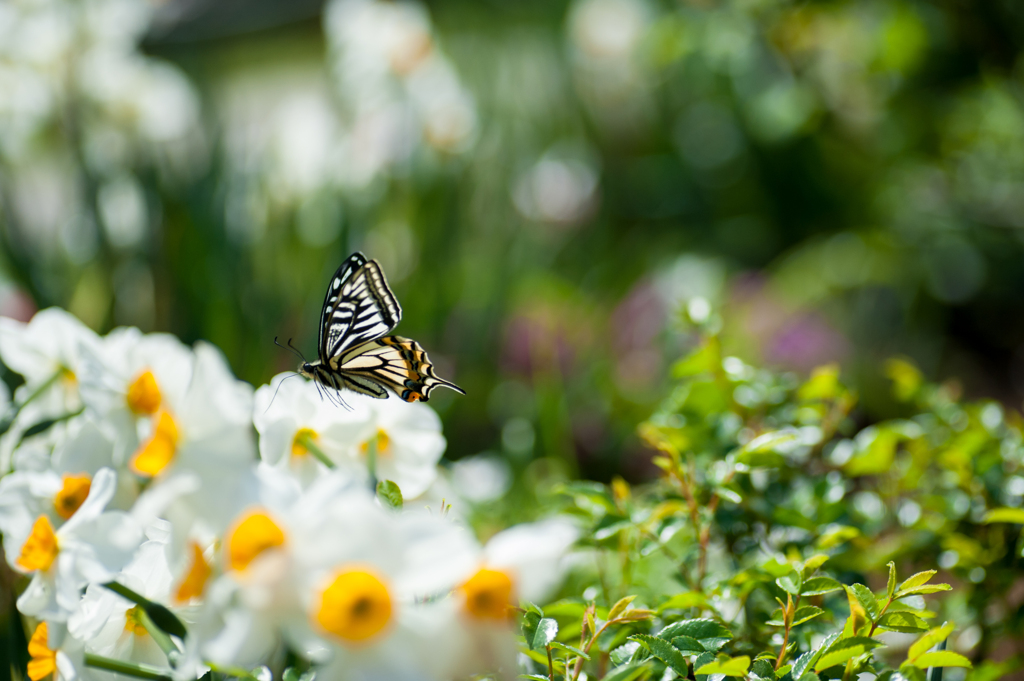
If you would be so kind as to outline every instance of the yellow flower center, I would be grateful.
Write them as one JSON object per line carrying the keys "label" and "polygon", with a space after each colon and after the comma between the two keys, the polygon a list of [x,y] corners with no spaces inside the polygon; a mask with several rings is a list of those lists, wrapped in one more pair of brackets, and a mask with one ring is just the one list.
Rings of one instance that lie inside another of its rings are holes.
{"label": "yellow flower center", "polygon": [[139,374],[128,387],[126,399],[129,409],[137,415],[152,415],[158,411],[162,402],[162,395],[156,380],[152,372],[147,370]]}
{"label": "yellow flower center", "polygon": [[508,621],[512,612],[513,582],[510,576],[504,571],[482,568],[458,589],[465,595],[465,609],[472,618],[496,621]]}
{"label": "yellow flower center", "polygon": [[78,383],[76,374],[70,369],[66,367],[62,367],[60,370],[60,376],[62,380],[68,388],[76,388]]}
{"label": "yellow flower center", "polygon": [[48,517],[42,514],[36,520],[29,536],[22,547],[20,555],[16,561],[18,566],[28,571],[49,569],[59,553],[57,538]]}
{"label": "yellow flower center", "polygon": [[205,558],[201,547],[193,540],[190,544],[192,556],[192,562],[186,575],[175,593],[175,600],[180,603],[201,597],[204,592],[206,584],[212,572],[212,568]]}
{"label": "yellow flower center", "polygon": [[161,412],[158,417],[156,427],[152,438],[138,449],[131,459],[130,468],[137,474],[149,477],[155,476],[167,467],[173,460],[179,438],[179,431],[173,418],[166,412]]}
{"label": "yellow flower center", "polygon": [[296,433],[293,439],[291,447],[291,453],[293,457],[305,456],[309,453],[309,449],[307,445],[307,441],[311,441],[315,443],[319,436],[317,432],[309,428],[301,428]]}
{"label": "yellow flower center", "polygon": [[376,446],[376,452],[378,456],[382,456],[388,454],[391,443],[391,439],[383,429],[378,429],[376,435],[365,442],[362,443],[360,447],[361,451],[364,455],[368,453],[369,447],[371,442],[375,442]]}
{"label": "yellow flower center", "polygon": [[285,535],[283,531],[266,513],[259,511],[253,511],[242,518],[229,532],[226,540],[229,566],[235,570],[243,570],[257,557],[266,550],[283,545],[285,541]]}
{"label": "yellow flower center", "polygon": [[335,573],[334,577],[322,593],[315,617],[320,626],[346,643],[360,644],[368,642],[383,631],[391,620],[393,610],[391,598],[386,584],[372,569],[360,566],[346,566]]}
{"label": "yellow flower center", "polygon": [[126,611],[126,619],[124,631],[139,636],[143,636],[148,633],[146,628],[141,619],[144,611],[139,606],[135,606]]}
{"label": "yellow flower center", "polygon": [[54,504],[57,514],[62,518],[66,520],[71,518],[88,496],[91,488],[91,478],[85,473],[78,475],[64,474],[63,479],[63,488],[55,495]]}
{"label": "yellow flower center", "polygon": [[39,681],[49,675],[55,673],[57,669],[56,660],[56,652],[48,648],[48,624],[44,621],[37,626],[28,644],[28,651],[31,658],[27,666],[28,677],[33,681]]}

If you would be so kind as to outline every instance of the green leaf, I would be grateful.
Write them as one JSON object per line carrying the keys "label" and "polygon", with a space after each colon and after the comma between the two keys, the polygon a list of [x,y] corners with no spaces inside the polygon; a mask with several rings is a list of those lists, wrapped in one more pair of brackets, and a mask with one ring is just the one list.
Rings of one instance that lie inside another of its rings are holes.
{"label": "green leaf", "polygon": [[175,636],[183,640],[187,637],[187,632],[186,628],[179,618],[170,610],[166,607],[158,603],[152,602],[147,602],[143,606],[146,613],[155,625],[168,634]]}
{"label": "green leaf", "polygon": [[930,649],[947,638],[954,629],[954,622],[946,622],[940,627],[935,628],[927,632],[910,646],[907,657],[912,662],[916,662],[916,660]]}
{"label": "green leaf", "polygon": [[904,662],[900,667],[899,671],[901,676],[907,681],[926,681],[926,674],[909,662]]}
{"label": "green leaf", "polygon": [[653,655],[675,671],[684,679],[688,673],[688,665],[686,660],[682,653],[665,640],[652,636],[641,634],[637,634],[629,637],[629,640],[637,641]]}
{"label": "green leaf", "polygon": [[684,592],[673,596],[661,604],[656,610],[659,614],[672,609],[685,609],[693,607],[704,607],[707,603],[706,598],[700,592]]}
{"label": "green leaf", "polygon": [[558,624],[553,618],[543,618],[538,622],[536,630],[530,642],[530,649],[537,650],[545,649],[554,639],[558,631]]}
{"label": "green leaf", "polygon": [[616,619],[619,615],[623,613],[629,605],[636,597],[634,594],[623,598],[616,602],[609,612],[607,619],[612,620]]}
{"label": "green leaf", "polygon": [[571,653],[589,661],[591,659],[589,655],[580,649],[570,645],[561,643],[557,641],[552,641],[550,645],[553,648],[565,651]]}
{"label": "green leaf", "polygon": [[883,615],[877,622],[878,628],[905,633],[918,633],[926,631],[928,628],[927,622],[918,616],[910,612],[904,611],[892,611]]}
{"label": "green leaf", "polygon": [[282,673],[282,681],[315,681],[316,675],[316,670],[311,669],[301,674],[295,667],[289,667]]}
{"label": "green leaf", "polygon": [[604,677],[602,681],[632,681],[651,668],[646,662],[631,662],[613,669],[609,674]]}
{"label": "green leaf", "polygon": [[1024,524],[1024,509],[1016,508],[1001,507],[993,509],[987,512],[981,521],[986,524],[993,523],[1001,523]]}
{"label": "green leaf", "polygon": [[894,597],[898,599],[914,595],[923,595],[952,590],[950,584],[930,584],[907,589],[903,589],[897,592]]}
{"label": "green leaf", "polygon": [[799,573],[795,571],[791,571],[791,572],[777,579],[776,584],[785,591],[793,595],[798,595],[801,593],[802,583],[802,579]]}
{"label": "green leaf", "polygon": [[894,562],[890,561],[888,564],[888,568],[887,597],[891,600],[894,595],[896,587],[896,567]]}
{"label": "green leaf", "polygon": [[801,590],[801,594],[805,596],[813,596],[825,594],[843,589],[843,585],[833,578],[822,576],[817,577],[813,577],[805,581]]}
{"label": "green leaf", "polygon": [[936,570],[928,570],[913,575],[900,584],[897,592],[916,587],[927,583],[937,572]]}
{"label": "green leaf", "polygon": [[707,650],[716,650],[720,648],[733,637],[728,628],[713,620],[704,618],[679,621],[669,625],[655,635],[659,638],[670,641],[676,637],[687,636],[697,640]]}
{"label": "green leaf", "polygon": [[696,639],[689,636],[679,636],[672,638],[671,644],[684,655],[701,655],[706,651],[702,644]]}
{"label": "green leaf", "polygon": [[794,620],[791,626],[795,626],[801,624],[821,615],[826,611],[816,606],[802,606],[794,612]]}
{"label": "green leaf", "polygon": [[802,576],[806,578],[819,568],[826,562],[829,560],[829,556],[822,554],[817,554],[805,560],[802,570]]}
{"label": "green leaf", "polygon": [[544,617],[544,611],[540,607],[533,603],[528,601],[522,601],[521,604],[522,608],[526,611],[535,613],[539,617]]}
{"label": "green leaf", "polygon": [[[806,671],[814,665],[827,649],[837,641],[841,634],[837,632],[827,636],[815,650],[809,651],[800,656],[792,666],[791,674],[791,678],[799,681]],[[779,674],[783,673],[780,667]]]}
{"label": "green leaf", "polygon": [[531,643],[537,631],[538,626],[543,616],[532,610],[528,610],[523,614],[522,625],[522,630],[523,636],[528,646],[532,647]]}
{"label": "green leaf", "polygon": [[522,679],[526,679],[532,681],[549,681],[549,677],[535,674],[521,674],[516,678]]}
{"label": "green leaf", "polygon": [[376,490],[377,496],[384,506],[394,509],[402,509],[404,501],[400,488],[396,483],[390,480],[381,480],[378,484]]}
{"label": "green leaf", "polygon": [[854,596],[863,608],[872,622],[878,617],[879,609],[878,602],[871,590],[861,584],[855,584],[847,588]]}
{"label": "green leaf", "polygon": [[755,659],[752,664],[750,672],[757,677],[766,681],[775,681],[776,676],[773,664],[766,659]]}
{"label": "green leaf", "polygon": [[[694,670],[714,661],[716,655],[712,652],[707,652],[694,659],[693,666]],[[696,681],[707,681],[707,674],[696,674],[696,670],[695,673]]]}
{"label": "green leaf", "polygon": [[972,667],[971,662],[964,656],[958,653],[950,651],[935,651],[923,653],[913,662],[914,666],[923,669],[930,667]]}
{"label": "green leaf", "polygon": [[874,639],[866,637],[850,637],[839,640],[830,646],[821,656],[814,666],[814,671],[821,671],[830,667],[842,664],[875,648],[881,647],[885,645]]}
{"label": "green leaf", "polygon": [[748,656],[743,656],[732,658],[722,656],[712,662],[705,664],[699,668],[695,669],[695,674],[723,674],[727,676],[732,676],[745,677],[750,667],[751,661]]}

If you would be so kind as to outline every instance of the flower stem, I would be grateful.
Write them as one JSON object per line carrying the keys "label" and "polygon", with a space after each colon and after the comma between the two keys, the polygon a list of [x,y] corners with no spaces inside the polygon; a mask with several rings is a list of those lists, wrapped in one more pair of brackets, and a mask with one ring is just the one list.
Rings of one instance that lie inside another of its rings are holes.
{"label": "flower stem", "polygon": [[336,465],[319,447],[311,436],[307,433],[303,433],[298,439],[300,444],[319,461],[330,469],[334,469]]}
{"label": "flower stem", "polygon": [[376,474],[377,444],[377,437],[373,437],[367,442],[366,459],[369,476],[369,482],[371,491],[376,491],[378,481]]}
{"label": "flower stem", "polygon": [[85,666],[96,668],[145,679],[157,681],[173,681],[173,677],[165,670],[148,665],[127,662],[113,659],[90,653],[85,653]]}
{"label": "flower stem", "polygon": [[169,663],[173,668],[177,664],[181,651],[166,632],[161,629],[154,623],[146,610],[142,609],[139,615],[139,621],[164,653]]}
{"label": "flower stem", "polygon": [[33,390],[22,402],[10,405],[8,412],[0,421],[0,435],[7,432],[22,409],[41,395],[50,387],[62,376],[68,371],[63,367],[59,367],[56,372]]}

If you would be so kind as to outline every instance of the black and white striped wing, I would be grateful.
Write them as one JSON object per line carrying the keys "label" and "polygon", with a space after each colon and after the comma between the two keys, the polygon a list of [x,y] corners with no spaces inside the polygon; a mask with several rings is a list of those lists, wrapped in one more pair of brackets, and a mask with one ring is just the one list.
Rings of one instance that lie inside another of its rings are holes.
{"label": "black and white striped wing", "polygon": [[416,341],[398,336],[385,336],[354,348],[342,358],[336,371],[348,388],[373,397],[387,398],[386,386],[407,402],[428,401],[431,391],[438,386],[444,386],[465,395],[463,390],[454,384],[437,377],[425,351]]}
{"label": "black and white striped wing", "polygon": [[398,324],[401,318],[401,309],[394,295],[389,288],[379,264],[357,253],[349,257],[341,266],[332,281],[326,297],[321,319],[320,361],[328,368],[337,369],[339,365],[339,358],[351,349],[387,334]]}

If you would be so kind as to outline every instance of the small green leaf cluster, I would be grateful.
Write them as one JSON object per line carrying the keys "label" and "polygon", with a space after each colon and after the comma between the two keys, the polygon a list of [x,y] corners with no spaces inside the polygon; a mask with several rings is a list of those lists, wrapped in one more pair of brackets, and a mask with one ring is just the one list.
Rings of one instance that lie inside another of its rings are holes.
{"label": "small green leaf cluster", "polygon": [[996,664],[987,657],[1002,637],[1021,631],[1022,623],[1012,609],[995,605],[1019,577],[1023,485],[1006,485],[1007,479],[1022,481],[1022,419],[992,401],[965,402],[954,384],[930,385],[910,363],[896,359],[885,366],[906,416],[873,424],[857,409],[857,395],[841,382],[837,365],[819,368],[806,380],[757,368],[722,354],[718,338],[712,335],[674,368],[678,383],[659,411],[639,428],[661,473],[655,482],[634,488],[619,478],[607,485],[578,480],[559,486],[565,509],[584,524],[586,555],[560,600],[541,608],[531,605],[523,614],[524,649],[537,678],[658,679],[677,677],[708,681],[736,678],[806,681],[856,678],[860,674],[925,681],[927,669],[948,668],[945,679],[994,678],[1019,664],[1014,659]]}

